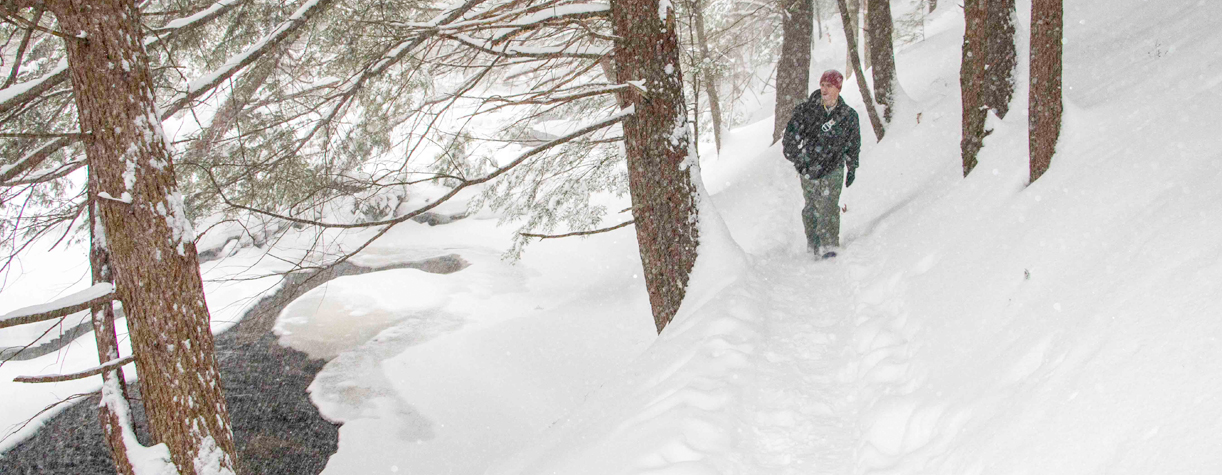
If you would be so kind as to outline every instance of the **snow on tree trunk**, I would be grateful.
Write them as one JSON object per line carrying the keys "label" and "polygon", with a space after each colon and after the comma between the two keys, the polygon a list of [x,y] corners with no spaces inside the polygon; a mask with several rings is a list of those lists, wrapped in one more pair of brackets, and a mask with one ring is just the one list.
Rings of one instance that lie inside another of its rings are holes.
{"label": "snow on tree trunk", "polygon": [[173,167],[155,106],[148,57],[143,47],[136,0],[57,0],[47,2],[62,30],[76,36],[65,40],[70,70],[82,130],[87,132],[86,153],[91,171],[96,174],[101,213],[118,297],[124,303],[146,409],[154,438],[168,446],[172,460],[182,474],[234,473],[235,453],[229,418],[220,384],[192,230],[174,180]]}
{"label": "snow on tree trunk", "polygon": [[661,332],[675,315],[686,293],[687,283],[697,255],[698,233],[697,190],[692,173],[696,168],[689,150],[691,142],[686,120],[676,21],[673,6],[669,0],[616,0],[611,2],[612,27],[616,38],[614,50],[617,80],[640,85],[624,95],[636,112],[623,121],[625,151],[627,160],[632,209],[646,284],[657,330]]}
{"label": "snow on tree trunk", "polygon": [[783,34],[781,55],[777,65],[776,96],[773,139],[774,143],[781,138],[789,121],[791,113],[797,105],[807,98],[811,57],[811,48],[813,29],[813,7],[812,0],[781,0],[785,12],[782,24]]}
{"label": "snow on tree trunk", "polygon": [[889,123],[892,119],[896,81],[896,68],[892,40],[893,23],[890,6],[888,0],[868,0],[867,17],[867,34],[869,38],[869,55],[872,65],[875,100],[884,107],[884,120]]}
{"label": "snow on tree trunk", "polygon": [[965,0],[964,7],[966,23],[962,51],[962,58],[960,74],[962,115],[962,128],[961,151],[963,174],[965,178],[977,164],[977,156],[983,144],[985,122],[987,115],[983,90],[986,67],[988,14],[987,0]]}
{"label": "snow on tree trunk", "polygon": [[1062,0],[1034,0],[1032,6],[1030,49],[1029,133],[1030,182],[1034,182],[1049,168],[1059,137],[1063,109],[1062,98],[1062,55],[1063,9]]}
{"label": "snow on tree trunk", "polygon": [[[92,283],[96,284],[104,282],[113,283],[104,229],[101,223],[96,194],[96,179],[91,173],[88,180],[89,198],[87,202],[90,227],[90,258]],[[114,323],[114,309],[112,301],[90,308],[99,362],[101,364],[119,359],[116,329]],[[117,474],[130,475],[135,472],[128,457],[119,415],[107,405],[100,405],[99,410],[99,421],[105,438],[110,450]],[[104,380],[112,381],[119,390],[119,395],[126,399],[125,383],[121,367],[101,373]]]}

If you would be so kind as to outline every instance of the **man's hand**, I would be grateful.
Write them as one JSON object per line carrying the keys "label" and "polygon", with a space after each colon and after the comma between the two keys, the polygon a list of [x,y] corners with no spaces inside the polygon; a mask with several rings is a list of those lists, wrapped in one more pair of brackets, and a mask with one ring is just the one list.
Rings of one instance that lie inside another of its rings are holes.
{"label": "man's hand", "polygon": [[849,187],[854,181],[855,177],[855,173],[856,167],[849,167],[847,173],[846,178],[845,187]]}

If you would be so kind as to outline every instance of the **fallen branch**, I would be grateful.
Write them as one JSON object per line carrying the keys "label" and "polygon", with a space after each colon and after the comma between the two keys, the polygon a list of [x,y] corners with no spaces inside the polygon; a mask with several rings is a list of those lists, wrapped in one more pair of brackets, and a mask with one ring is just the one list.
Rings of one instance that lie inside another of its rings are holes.
{"label": "fallen branch", "polygon": [[611,227],[587,231],[574,232],[556,235],[547,235],[527,233],[519,233],[525,237],[531,237],[540,238],[540,240],[568,237],[591,235],[611,231],[634,224],[635,220],[630,220],[628,221]]}
{"label": "fallen branch", "polygon": [[92,376],[117,368],[135,361],[133,354],[119,359],[110,361],[99,366],[86,370],[74,373],[55,375],[33,376],[19,376],[13,379],[14,382],[27,383],[38,383],[59,382],[86,378]]}

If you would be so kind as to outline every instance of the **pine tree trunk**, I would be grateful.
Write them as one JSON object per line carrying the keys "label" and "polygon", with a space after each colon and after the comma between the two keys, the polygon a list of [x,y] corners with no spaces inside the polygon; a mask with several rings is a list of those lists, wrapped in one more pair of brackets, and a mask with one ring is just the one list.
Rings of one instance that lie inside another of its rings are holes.
{"label": "pine tree trunk", "polygon": [[889,123],[892,117],[893,112],[896,77],[896,70],[892,39],[893,22],[888,0],[868,0],[868,13],[867,17],[868,33],[871,45],[870,52],[873,65],[872,74],[874,82],[874,97],[884,108],[884,120]]}
{"label": "pine tree trunk", "polygon": [[716,68],[709,67],[712,63],[712,58],[709,50],[704,23],[703,4],[695,0],[695,16],[697,40],[699,44],[701,59],[708,71],[705,76],[705,92],[708,99],[712,118],[716,150],[720,151],[721,147],[722,123],[722,113],[716,87],[717,79]]}
{"label": "pine tree trunk", "polygon": [[69,68],[82,129],[90,134],[85,142],[89,168],[96,174],[98,191],[118,199],[103,199],[100,206],[117,294],[124,305],[142,387],[143,400],[155,441],[167,443],[174,464],[182,474],[234,472],[235,454],[228,413],[222,393],[192,231],[175,184],[173,166],[155,106],[148,58],[143,46],[136,0],[56,0],[47,2],[62,30],[76,33],[82,37],[66,39]]}
{"label": "pine tree trunk", "polygon": [[879,117],[867,83],[862,72],[855,39],[852,34],[849,9],[846,0],[838,0],[838,4],[846,32],[851,70],[856,70],[857,83],[867,111],[866,111],[877,140],[881,141],[885,133],[885,126]]}
{"label": "pine tree trunk", "polygon": [[983,97],[983,86],[985,76],[987,33],[987,0],[966,0],[964,5],[966,24],[962,52],[962,58],[960,76],[962,102],[962,128],[961,151],[964,177],[968,175],[976,165],[979,151],[982,147],[985,134],[984,129],[987,112]]}
{"label": "pine tree trunk", "polygon": [[[92,283],[113,282],[105,236],[99,214],[96,193],[97,187],[95,178],[90,169],[88,181],[87,203],[90,228],[90,258]],[[113,303],[107,303],[90,308],[99,362],[101,364],[119,359],[118,346]],[[127,448],[123,438],[122,421],[109,405],[102,404],[98,406],[99,420],[103,434],[110,449],[117,473],[124,475],[134,475],[132,464],[127,455]],[[113,382],[119,388],[120,396],[127,399],[125,381],[121,367],[101,373],[106,382]]]}
{"label": "pine tree trunk", "polygon": [[861,56],[863,63],[862,71],[867,71],[871,69],[872,65],[872,35],[870,31],[869,8],[871,0],[859,0],[861,3],[861,17],[864,22],[862,25],[861,34],[862,55]]}
{"label": "pine tree trunk", "polygon": [[1063,108],[1062,97],[1062,55],[1063,9],[1062,0],[1034,0],[1032,6],[1030,53],[1029,132],[1030,179],[1032,183],[1048,170],[1059,138]]}
{"label": "pine tree trunk", "polygon": [[1017,63],[1017,56],[1015,42],[1015,0],[988,0],[987,36],[987,65],[985,69],[984,92],[983,100],[985,106],[994,111],[999,118],[1005,118],[1015,90],[1014,73]]}
{"label": "pine tree trunk", "polygon": [[780,0],[785,7],[785,13],[782,25],[783,31],[782,49],[777,68],[776,95],[773,142],[780,140],[789,121],[792,112],[797,105],[807,98],[808,88],[810,80],[809,74],[811,57],[811,47],[813,28],[813,10],[812,0]]}
{"label": "pine tree trunk", "polygon": [[666,18],[659,18],[659,0],[613,0],[611,4],[612,28],[617,38],[614,49],[618,77],[621,82],[644,80],[644,91],[634,89],[625,95],[636,112],[623,121],[625,148],[637,238],[656,328],[660,333],[675,315],[685,295],[690,273],[696,260],[698,239],[698,216],[695,174],[698,168],[689,154],[690,137],[686,123],[675,14],[672,8],[663,9]]}
{"label": "pine tree trunk", "polygon": [[[854,73],[855,69],[862,69],[859,64],[855,68],[855,57],[857,62],[860,62],[856,47],[859,28],[859,20],[858,13],[860,9],[860,0],[848,0],[841,6],[842,12],[842,19],[844,19],[845,25],[846,43],[851,43],[855,46],[846,49],[846,65],[844,74],[846,81],[852,78]],[[843,11],[846,7],[849,13],[847,17],[843,16]]]}
{"label": "pine tree trunk", "polygon": [[822,16],[821,7],[824,0],[815,0],[812,2],[814,7],[818,39],[822,39],[824,35],[822,25]]}

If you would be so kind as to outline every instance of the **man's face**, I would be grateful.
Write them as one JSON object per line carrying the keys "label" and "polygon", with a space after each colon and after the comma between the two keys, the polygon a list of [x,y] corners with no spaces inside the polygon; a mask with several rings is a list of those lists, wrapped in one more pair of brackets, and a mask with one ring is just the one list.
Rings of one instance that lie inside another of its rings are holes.
{"label": "man's face", "polygon": [[841,89],[828,82],[821,82],[820,87],[822,97],[825,103],[834,101],[838,96]]}

